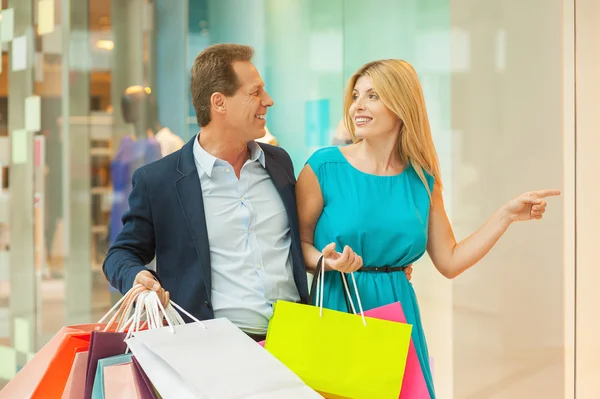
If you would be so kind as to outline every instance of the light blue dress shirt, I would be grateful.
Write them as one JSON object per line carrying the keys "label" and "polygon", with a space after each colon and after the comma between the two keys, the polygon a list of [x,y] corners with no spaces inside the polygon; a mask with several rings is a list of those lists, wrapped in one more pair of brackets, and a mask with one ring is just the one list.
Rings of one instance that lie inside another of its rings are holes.
{"label": "light blue dress shirt", "polygon": [[201,147],[197,135],[193,149],[194,156],[202,189],[209,243],[212,272],[212,302],[215,318],[223,317],[228,319],[244,331],[254,334],[265,334],[273,311],[273,305],[277,300],[296,301],[300,300],[293,276],[290,248],[291,242],[289,220],[282,200],[265,168],[265,156],[261,147],[253,141],[249,143],[250,157],[242,167],[239,180],[230,164],[211,155]]}

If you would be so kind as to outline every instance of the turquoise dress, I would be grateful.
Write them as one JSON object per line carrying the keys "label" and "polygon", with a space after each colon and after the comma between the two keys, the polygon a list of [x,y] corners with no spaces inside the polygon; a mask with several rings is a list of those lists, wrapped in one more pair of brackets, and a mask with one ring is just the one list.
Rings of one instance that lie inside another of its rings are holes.
{"label": "turquoise dress", "polygon": [[[400,175],[380,176],[364,173],[353,167],[345,158],[338,147],[328,147],[316,151],[307,162],[317,176],[324,199],[324,208],[315,228],[314,241],[315,247],[320,250],[330,243],[335,242],[340,253],[346,244],[363,258],[363,269],[372,266],[406,266],[418,260],[425,252],[427,243],[430,200],[427,190],[413,168],[408,165]],[[364,311],[396,302],[401,302],[408,323],[413,325],[412,336],[415,347],[432,399],[435,398],[433,381],[429,363],[429,356],[415,291],[403,272],[381,273],[367,273],[358,271],[354,274]],[[348,310],[342,281],[338,272],[326,272],[324,284],[324,307],[344,312]],[[433,191],[434,178],[426,173],[426,180]],[[348,278],[350,289],[353,293],[352,279]],[[357,302],[352,292],[355,307]]]}

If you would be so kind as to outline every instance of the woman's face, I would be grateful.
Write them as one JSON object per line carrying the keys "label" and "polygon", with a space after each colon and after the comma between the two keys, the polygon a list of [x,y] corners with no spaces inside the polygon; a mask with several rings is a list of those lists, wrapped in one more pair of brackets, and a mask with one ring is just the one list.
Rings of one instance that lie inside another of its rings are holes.
{"label": "woman's face", "polygon": [[373,88],[372,79],[368,76],[361,76],[356,82],[353,92],[353,101],[348,112],[354,124],[357,139],[373,138],[377,136],[388,135],[396,135],[400,131],[401,121],[396,115],[385,106]]}

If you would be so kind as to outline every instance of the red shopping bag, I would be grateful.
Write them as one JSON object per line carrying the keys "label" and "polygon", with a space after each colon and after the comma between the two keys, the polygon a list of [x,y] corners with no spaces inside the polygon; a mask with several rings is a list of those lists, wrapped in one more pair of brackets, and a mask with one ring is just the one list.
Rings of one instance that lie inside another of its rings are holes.
{"label": "red shopping bag", "polygon": [[90,332],[83,332],[64,335],[62,340],[46,371],[39,382],[30,399],[41,399],[62,398],[71,369],[77,352],[87,351],[89,347],[90,337]]}

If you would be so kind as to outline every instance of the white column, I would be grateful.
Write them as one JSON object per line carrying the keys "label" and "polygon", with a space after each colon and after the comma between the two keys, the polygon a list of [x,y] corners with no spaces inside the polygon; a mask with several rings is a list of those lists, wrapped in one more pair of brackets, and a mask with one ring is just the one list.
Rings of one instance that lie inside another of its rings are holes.
{"label": "white column", "polygon": [[[35,348],[35,331],[37,311],[37,283],[34,259],[34,194],[33,189],[34,167],[33,132],[26,132],[26,140],[26,153],[24,158],[17,160],[14,151],[9,173],[9,183],[10,209],[9,218],[10,240],[9,259],[10,287],[10,319],[19,318],[26,321],[26,331],[20,331],[20,340],[26,340],[29,348]],[[25,108],[25,98],[33,94],[34,71],[31,61],[32,49],[26,48],[28,62],[25,70],[13,71],[11,66],[13,54],[12,48],[9,52],[8,70],[2,73],[8,73],[8,128],[11,141],[17,140],[16,132],[25,128],[26,113]],[[14,9],[14,37],[27,36],[27,47],[33,42],[33,5],[32,1],[14,0],[10,2],[9,7]],[[15,343],[15,330],[11,335]]]}
{"label": "white column", "polygon": [[576,398],[600,398],[600,318],[598,312],[600,301],[600,268],[599,264],[600,222],[600,210],[598,206],[600,195],[600,187],[598,173],[600,166],[599,156],[600,150],[600,114],[599,110],[600,98],[600,47],[598,43],[600,36],[600,0],[576,0],[576,7],[576,183],[576,329]]}
{"label": "white column", "polygon": [[67,246],[64,250],[65,294],[65,324],[90,323],[92,302],[91,240],[90,147],[90,124],[89,120],[90,108],[90,76],[91,62],[88,26],[88,3],[75,0],[62,0],[62,26],[63,42],[66,48],[63,54],[62,99],[62,123],[63,187],[64,241]]}

